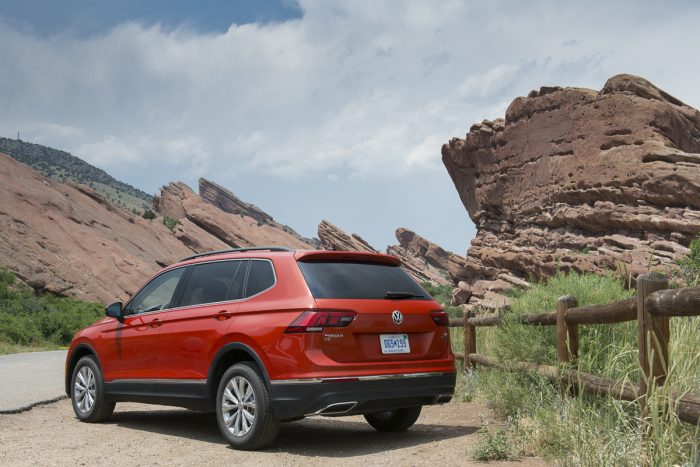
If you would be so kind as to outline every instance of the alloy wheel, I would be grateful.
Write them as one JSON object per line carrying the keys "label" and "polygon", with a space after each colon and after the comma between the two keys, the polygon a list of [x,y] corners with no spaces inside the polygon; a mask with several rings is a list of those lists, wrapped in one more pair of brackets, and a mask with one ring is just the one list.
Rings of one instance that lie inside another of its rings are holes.
{"label": "alloy wheel", "polygon": [[96,379],[94,373],[91,368],[86,365],[79,370],[76,376],[74,384],[74,396],[76,405],[82,413],[89,413],[95,403],[96,393]]}
{"label": "alloy wheel", "polygon": [[234,376],[225,386],[221,403],[223,420],[229,432],[235,436],[241,437],[247,434],[252,428],[255,422],[256,408],[256,404],[255,395],[252,386],[248,380],[241,376]]}

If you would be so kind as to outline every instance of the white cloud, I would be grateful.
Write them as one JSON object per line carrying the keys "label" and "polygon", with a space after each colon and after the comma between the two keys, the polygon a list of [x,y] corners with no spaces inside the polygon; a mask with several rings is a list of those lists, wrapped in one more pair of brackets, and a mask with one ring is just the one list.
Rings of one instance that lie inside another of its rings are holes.
{"label": "white cloud", "polygon": [[67,35],[41,38],[8,23],[0,23],[0,91],[3,95],[0,134],[11,136],[21,130],[23,138],[66,149],[152,192],[174,176],[192,183],[197,176],[209,174],[225,184],[244,174],[263,174],[290,179],[363,180],[381,196],[385,180],[410,199],[415,188],[402,182],[403,177],[425,173],[426,182],[452,184],[440,163],[440,145],[453,136],[463,136],[473,122],[501,116],[511,99],[541,85],[602,86],[606,78],[619,72],[639,73],[690,104],[700,105],[700,89],[696,84],[700,61],[689,59],[698,55],[700,9],[688,3],[599,2],[595,3],[538,1],[524,3],[512,2],[411,1],[405,2],[354,1],[338,4],[317,0],[302,0],[302,19],[280,23],[233,25],[222,35],[125,23],[100,36],[78,37]]}

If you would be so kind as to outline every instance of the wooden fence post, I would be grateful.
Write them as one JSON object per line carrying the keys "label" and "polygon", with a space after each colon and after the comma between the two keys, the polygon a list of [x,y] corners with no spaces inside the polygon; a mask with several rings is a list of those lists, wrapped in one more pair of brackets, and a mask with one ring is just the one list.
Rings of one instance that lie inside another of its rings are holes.
{"label": "wooden fence post", "polygon": [[655,316],[649,313],[646,307],[645,300],[650,293],[668,288],[668,279],[662,273],[653,272],[640,275],[637,279],[637,307],[639,362],[641,371],[640,380],[640,409],[643,420],[647,415],[646,399],[654,386],[660,386],[664,384],[667,373],[668,365],[669,317]]}
{"label": "wooden fence post", "polygon": [[476,352],[476,336],[475,327],[469,322],[470,314],[466,309],[464,312],[464,371],[474,370],[475,366],[469,357],[469,355]]}
{"label": "wooden fence post", "polygon": [[567,309],[577,307],[577,299],[571,296],[562,296],[557,300],[556,327],[557,359],[559,363],[574,363],[578,357],[578,325],[574,324],[567,324],[565,317]]}

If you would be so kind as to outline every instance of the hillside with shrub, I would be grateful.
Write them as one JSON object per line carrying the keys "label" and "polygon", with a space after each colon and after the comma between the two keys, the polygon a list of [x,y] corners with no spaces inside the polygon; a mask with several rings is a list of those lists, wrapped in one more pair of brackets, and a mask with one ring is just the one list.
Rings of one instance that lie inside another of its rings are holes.
{"label": "hillside with shrub", "polygon": [[33,168],[48,178],[61,182],[70,181],[86,185],[90,187],[118,206],[140,213],[152,204],[152,196],[126,183],[119,181],[104,171],[67,152],[37,144],[26,142],[16,139],[0,138],[0,153],[4,153],[21,162]]}
{"label": "hillside with shrub", "polygon": [[18,282],[13,274],[5,269],[0,269],[0,354],[26,350],[39,350],[56,348],[69,345],[74,334],[80,329],[100,319],[103,315],[102,305],[48,294],[37,294],[30,288]]}

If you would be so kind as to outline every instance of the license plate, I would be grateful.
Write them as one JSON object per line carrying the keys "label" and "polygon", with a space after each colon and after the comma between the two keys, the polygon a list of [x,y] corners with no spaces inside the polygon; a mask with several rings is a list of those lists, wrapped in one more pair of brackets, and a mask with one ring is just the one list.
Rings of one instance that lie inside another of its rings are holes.
{"label": "license plate", "polygon": [[380,334],[380,343],[382,354],[393,354],[410,353],[410,348],[407,334]]}

